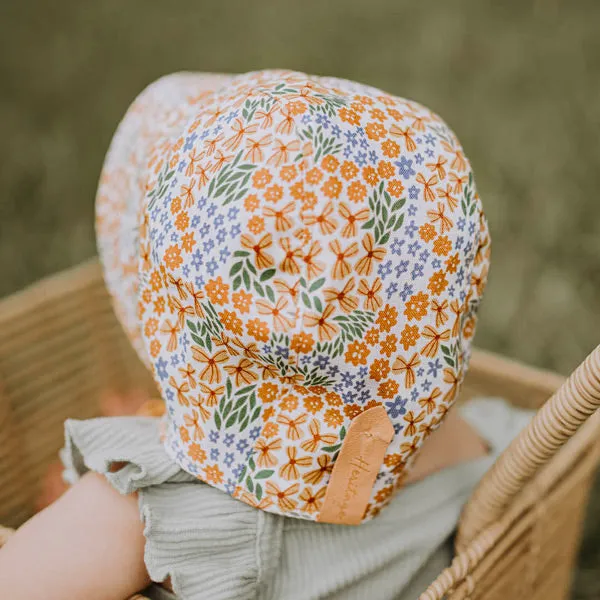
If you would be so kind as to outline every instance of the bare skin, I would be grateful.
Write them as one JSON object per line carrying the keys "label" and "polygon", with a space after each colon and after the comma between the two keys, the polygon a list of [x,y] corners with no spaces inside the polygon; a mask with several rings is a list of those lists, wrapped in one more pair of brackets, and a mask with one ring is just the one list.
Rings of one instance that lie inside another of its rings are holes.
{"label": "bare skin", "polygon": [[[143,529],[135,496],[122,496],[111,487],[103,476],[89,472],[57,501],[23,525],[0,552],[0,588],[4,596],[13,600],[84,598],[88,600],[124,600],[151,583],[143,561],[144,542]],[[410,484],[447,467],[483,456],[487,453],[486,445],[472,428],[454,411],[450,411],[441,427],[430,436],[416,460],[406,481]],[[224,501],[234,501],[224,496]]]}

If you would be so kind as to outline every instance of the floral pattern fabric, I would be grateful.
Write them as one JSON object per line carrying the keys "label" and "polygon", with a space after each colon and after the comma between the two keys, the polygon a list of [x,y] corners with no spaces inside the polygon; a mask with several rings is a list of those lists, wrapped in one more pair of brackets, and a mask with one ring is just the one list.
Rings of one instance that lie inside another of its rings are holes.
{"label": "floral pattern fabric", "polygon": [[203,75],[175,75],[158,81],[138,98],[120,126],[107,158],[97,199],[99,249],[117,313],[142,359],[150,366],[168,408],[164,448],[183,470],[247,503],[271,512],[314,520],[318,517],[336,457],[352,419],[369,407],[384,406],[396,430],[380,470],[364,518],[371,518],[388,502],[425,439],[438,426],[455,398],[466,369],[479,302],[487,279],[490,239],[470,167],[456,136],[439,117],[421,105],[357,83],[287,71],[262,71],[218,80],[209,92]]}

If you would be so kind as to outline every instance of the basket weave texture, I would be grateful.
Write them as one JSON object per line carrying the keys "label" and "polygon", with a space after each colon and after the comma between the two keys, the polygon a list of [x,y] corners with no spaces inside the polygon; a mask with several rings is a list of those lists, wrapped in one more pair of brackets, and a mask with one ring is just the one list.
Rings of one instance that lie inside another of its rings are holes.
{"label": "basket weave texture", "polygon": [[[600,404],[600,346],[588,357],[566,382],[559,375],[534,369],[486,352],[475,350],[460,401],[479,395],[500,396],[517,405],[530,408],[544,405],[528,428],[516,439],[479,484],[464,511],[457,533],[457,554],[451,566],[442,573],[421,596],[421,600],[461,599],[561,600],[568,597],[570,577],[591,484],[600,456],[600,414],[595,412]],[[141,387],[156,395],[154,384],[127,341],[113,313],[98,263],[94,260],[43,281],[0,302],[0,523],[0,547],[12,530],[32,515],[42,479],[49,464],[54,461],[63,441],[64,418],[87,418],[99,415],[99,400],[107,391],[124,393]]]}

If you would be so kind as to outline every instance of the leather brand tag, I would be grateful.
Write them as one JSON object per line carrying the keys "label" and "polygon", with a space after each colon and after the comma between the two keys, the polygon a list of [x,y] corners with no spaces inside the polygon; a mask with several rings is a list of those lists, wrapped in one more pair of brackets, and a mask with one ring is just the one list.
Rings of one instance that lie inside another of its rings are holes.
{"label": "leather brand tag", "polygon": [[374,484],[385,455],[386,450],[394,435],[393,425],[383,406],[376,406],[365,411],[357,416],[351,423],[332,471],[331,477],[327,487],[322,509],[316,520],[329,523],[355,525],[361,523]]}

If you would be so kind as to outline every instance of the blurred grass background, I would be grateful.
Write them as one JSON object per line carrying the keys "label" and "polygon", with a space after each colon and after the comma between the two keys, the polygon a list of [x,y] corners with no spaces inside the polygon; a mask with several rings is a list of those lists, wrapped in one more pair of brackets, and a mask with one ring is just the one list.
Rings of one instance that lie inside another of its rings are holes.
{"label": "blurred grass background", "polygon": [[[237,1],[83,1],[5,0],[0,3],[0,297],[41,277],[94,255],[93,200],[103,157],[117,123],[136,94],[158,76],[180,70],[239,72],[268,67],[284,67],[359,80],[423,103],[442,115],[457,132],[471,160],[493,233],[493,267],[477,339],[479,345],[531,363],[567,373],[600,341],[597,310],[600,285],[600,4],[596,0],[562,1],[405,0]],[[600,598],[600,490],[593,501],[573,597],[580,599]]]}

